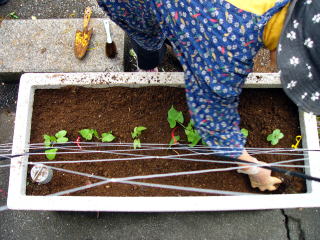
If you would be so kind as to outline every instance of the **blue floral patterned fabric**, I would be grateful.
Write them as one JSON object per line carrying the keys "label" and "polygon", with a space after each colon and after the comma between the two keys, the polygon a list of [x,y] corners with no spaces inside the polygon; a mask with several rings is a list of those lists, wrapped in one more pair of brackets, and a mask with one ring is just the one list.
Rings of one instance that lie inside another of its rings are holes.
{"label": "blue floral patterned fabric", "polygon": [[242,153],[245,143],[245,139],[241,133],[239,127],[240,119],[238,111],[239,96],[246,77],[253,69],[253,58],[262,45],[262,37],[264,26],[271,17],[285,6],[291,0],[285,0],[277,2],[274,7],[261,16],[240,9],[224,0],[125,0],[102,0],[97,2],[105,10],[112,20],[122,27],[141,47],[152,51],[160,49],[165,39],[169,39],[173,46],[176,54],[184,69],[185,73],[186,94],[191,117],[196,127],[203,139],[209,146],[225,149],[224,155],[238,157]]}

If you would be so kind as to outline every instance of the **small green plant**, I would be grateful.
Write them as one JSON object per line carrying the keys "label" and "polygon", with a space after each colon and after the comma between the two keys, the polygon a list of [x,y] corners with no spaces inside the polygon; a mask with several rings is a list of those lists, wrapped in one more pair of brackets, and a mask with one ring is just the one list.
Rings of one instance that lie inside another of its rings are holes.
{"label": "small green plant", "polygon": [[185,129],[185,133],[187,136],[188,142],[190,143],[189,145],[190,147],[194,147],[201,139],[201,137],[198,132],[194,129],[194,124],[191,120]]}
{"label": "small green plant", "polygon": [[131,132],[132,139],[134,140],[133,145],[134,149],[139,148],[141,148],[141,143],[139,138],[137,138],[141,135],[142,131],[146,130],[147,128],[143,126],[137,126],[139,127],[135,127],[133,132]]}
{"label": "small green plant", "polygon": [[[188,146],[194,147],[201,139],[201,137],[194,127],[194,124],[191,120],[188,124],[186,128],[183,124],[184,122],[184,117],[182,111],[177,111],[173,106],[169,109],[167,119],[171,128],[175,128],[178,124],[183,128],[187,137],[188,141],[191,144]],[[175,143],[180,140],[180,136],[175,136],[173,131],[171,135],[172,137],[169,143],[169,146],[171,146]]]}
{"label": "small green plant", "polygon": [[275,129],[272,133],[267,136],[267,141],[270,141],[272,145],[274,145],[278,144],[279,140],[283,138],[284,136],[284,135],[279,129]]}
{"label": "small green plant", "polygon": [[95,137],[103,142],[112,142],[115,138],[115,137],[112,133],[112,131],[111,131],[104,133],[101,134],[101,137],[99,137],[97,130],[93,129],[83,129],[79,131],[80,134],[85,140],[90,141]]}
{"label": "small green plant", "polygon": [[175,128],[177,124],[178,123],[184,127],[183,125],[182,125],[184,121],[184,117],[182,112],[181,111],[177,111],[173,106],[169,109],[168,114],[168,115],[167,119],[169,123],[170,127],[171,128]]}
{"label": "small green plant", "polygon": [[112,133],[112,131],[106,133],[102,133],[101,136],[101,141],[104,142],[112,142],[115,138],[115,137]]}
{"label": "small green plant", "polygon": [[16,12],[12,12],[8,14],[10,17],[10,18],[15,19],[19,19],[19,16],[16,15]]}
{"label": "small green plant", "polygon": [[240,130],[241,132],[244,136],[245,137],[247,138],[249,134],[249,131],[247,129],[243,128]]}
{"label": "small green plant", "polygon": [[135,49],[130,49],[129,51],[129,55],[133,57],[135,59],[137,59],[137,56],[134,50]]}
{"label": "small green plant", "polygon": [[92,140],[93,136],[94,136],[99,139],[100,139],[98,133],[95,129],[81,129],[79,132],[82,137],[86,140],[88,141]]}
{"label": "small green plant", "polygon": [[68,138],[66,137],[67,131],[63,130],[62,130],[58,132],[53,136],[47,134],[43,135],[45,148],[46,147],[50,148],[52,149],[45,150],[46,157],[50,160],[51,160],[55,159],[56,155],[56,153],[58,150],[57,148],[53,148],[54,143],[64,143],[68,142]]}

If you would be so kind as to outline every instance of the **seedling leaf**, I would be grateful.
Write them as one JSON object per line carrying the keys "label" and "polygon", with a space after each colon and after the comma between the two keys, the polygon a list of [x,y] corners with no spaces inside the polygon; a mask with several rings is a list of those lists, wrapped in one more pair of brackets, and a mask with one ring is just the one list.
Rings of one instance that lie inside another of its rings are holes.
{"label": "seedling leaf", "polygon": [[57,138],[61,138],[66,136],[67,132],[68,131],[62,130],[58,132],[55,134],[56,139]]}
{"label": "seedling leaf", "polygon": [[50,136],[50,141],[53,142],[57,142],[57,138],[56,140],[55,136]]}
{"label": "seedling leaf", "polygon": [[93,134],[97,139],[100,139],[99,135],[97,131],[98,130],[93,130],[92,128]]}
{"label": "seedling leaf", "polygon": [[80,135],[85,139],[88,140],[92,140],[93,135],[94,131],[91,129],[83,129],[79,131]]}
{"label": "seedling leaf", "polygon": [[68,138],[64,137],[59,138],[57,139],[57,143],[64,143],[68,142]]}
{"label": "seedling leaf", "polygon": [[129,51],[129,55],[136,59],[137,57],[136,53],[135,53],[134,49],[130,49]]}
{"label": "seedling leaf", "polygon": [[247,129],[243,128],[242,127],[241,132],[244,136],[245,137],[247,138],[249,133],[249,131]]}
{"label": "seedling leaf", "polygon": [[272,145],[274,145],[278,144],[279,140],[283,138],[284,136],[284,135],[279,129],[275,129],[272,133],[267,136],[267,141],[270,141]]}
{"label": "seedling leaf", "polygon": [[46,147],[50,147],[51,145],[51,140],[50,136],[45,134],[44,136],[43,134],[43,137],[45,141],[44,140],[44,144]]}
{"label": "seedling leaf", "polygon": [[193,147],[198,144],[198,143],[201,139],[201,137],[198,132],[194,129],[194,125],[192,121],[190,121],[185,129],[185,133],[187,136],[188,142],[192,144],[189,144],[190,147]]}
{"label": "seedling leaf", "polygon": [[107,133],[103,133],[101,134],[102,138],[102,140],[101,138],[102,142],[112,142],[115,138],[115,136],[111,133],[113,132],[109,132]]}
{"label": "seedling leaf", "polygon": [[46,150],[45,152],[47,159],[52,160],[54,160],[56,156],[56,152],[59,150],[57,148],[53,148],[53,149]]}
{"label": "seedling leaf", "polygon": [[177,111],[173,106],[169,109],[168,114],[168,115],[167,119],[169,123],[170,127],[170,128],[174,128],[176,126],[177,122],[183,124],[184,120],[183,113],[181,111]]}
{"label": "seedling leaf", "polygon": [[13,12],[9,13],[9,16],[13,19],[19,19],[19,18],[16,14],[16,12]]}
{"label": "seedling leaf", "polygon": [[140,139],[134,139],[133,145],[134,147],[134,149],[138,148],[142,148],[141,147]]}
{"label": "seedling leaf", "polygon": [[133,132],[131,134],[132,138],[134,139],[141,135],[142,131],[146,130],[147,128],[143,126],[137,126],[139,127],[135,127]]}

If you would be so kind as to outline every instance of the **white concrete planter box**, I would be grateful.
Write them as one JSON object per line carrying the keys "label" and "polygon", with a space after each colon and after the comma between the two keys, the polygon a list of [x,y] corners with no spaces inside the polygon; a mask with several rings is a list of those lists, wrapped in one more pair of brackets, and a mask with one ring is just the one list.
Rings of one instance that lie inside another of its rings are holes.
{"label": "white concrete planter box", "polygon": [[[128,211],[132,212],[167,211],[209,211],[232,210],[267,209],[284,208],[309,207],[320,207],[320,183],[307,181],[307,193],[299,194],[290,194],[268,195],[263,194],[235,196],[179,197],[116,197],[50,196],[26,196],[26,189],[27,165],[28,157],[20,157],[12,159],[9,185],[8,206],[11,209],[42,210],[83,211]],[[21,79],[17,107],[12,154],[23,154],[29,143],[33,100],[35,89],[58,88],[68,85],[73,85],[97,88],[115,86],[126,86],[135,87],[149,85],[184,86],[183,73],[74,73],[64,74],[58,73],[54,74],[24,74]],[[319,149],[319,141],[315,116],[300,111],[300,121],[303,138],[303,148]],[[261,88],[280,88],[279,74],[251,74],[247,80],[246,87]],[[305,154],[308,160],[305,164],[311,167],[306,169],[306,173],[313,176],[320,177],[320,152],[310,152]]]}

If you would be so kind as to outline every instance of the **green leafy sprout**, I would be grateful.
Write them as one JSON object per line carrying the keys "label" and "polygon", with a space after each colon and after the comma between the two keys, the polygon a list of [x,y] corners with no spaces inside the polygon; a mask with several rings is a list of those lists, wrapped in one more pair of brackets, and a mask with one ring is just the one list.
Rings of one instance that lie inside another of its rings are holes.
{"label": "green leafy sprout", "polygon": [[240,130],[241,132],[244,136],[245,137],[247,138],[249,134],[249,131],[247,129],[243,128]]}
{"label": "green leafy sprout", "polygon": [[169,123],[171,129],[172,128],[176,127],[177,123],[181,124],[184,128],[184,126],[182,125],[184,121],[184,117],[182,112],[181,111],[177,111],[173,106],[169,109],[168,114],[168,115],[167,119]]}
{"label": "green leafy sprout", "polygon": [[141,148],[141,142],[139,138],[137,138],[141,135],[142,131],[146,130],[147,128],[143,126],[137,126],[139,127],[135,127],[133,132],[131,132],[132,139],[134,140],[133,143],[133,145],[134,149],[139,148]]}
{"label": "green leafy sprout", "polygon": [[64,136],[66,136],[68,131],[62,130],[58,132],[53,136],[47,134],[43,135],[45,148],[46,147],[52,149],[45,150],[45,152],[47,159],[52,160],[54,160],[56,156],[56,154],[58,150],[57,148],[53,148],[54,143],[64,143],[68,142],[68,138]]}
{"label": "green leafy sprout", "polygon": [[135,59],[137,59],[137,56],[134,50],[134,49],[131,48],[129,51],[129,55],[133,57]]}
{"label": "green leafy sprout", "polygon": [[[182,111],[177,111],[172,105],[170,109],[169,108],[167,119],[171,128],[175,128],[178,124],[183,128],[187,137],[189,144],[190,147],[194,147],[201,139],[201,137],[194,127],[194,124],[191,120],[188,124],[186,128],[183,124],[184,122],[184,117]],[[173,135],[169,143],[170,148],[174,143],[176,141],[174,140],[179,141],[180,140],[180,136],[175,136]]]}
{"label": "green leafy sprout", "polygon": [[80,134],[85,140],[90,141],[95,137],[103,142],[112,142],[115,138],[115,137],[112,133],[112,131],[111,131],[104,133],[101,134],[101,137],[99,137],[97,130],[93,129],[83,129],[79,131]]}
{"label": "green leafy sprout", "polygon": [[190,143],[189,145],[190,147],[194,147],[201,139],[201,137],[198,132],[194,129],[194,125],[193,121],[190,121],[186,128],[185,129],[185,133],[187,136],[188,142]]}
{"label": "green leafy sprout", "polygon": [[112,131],[106,133],[102,133],[101,136],[101,141],[104,142],[112,142],[115,138],[115,137],[112,133]]}
{"label": "green leafy sprout", "polygon": [[272,133],[267,136],[267,141],[270,141],[272,145],[274,145],[278,144],[279,140],[283,138],[284,136],[284,135],[279,129],[275,129]]}
{"label": "green leafy sprout", "polygon": [[10,16],[10,18],[15,19],[19,19],[19,16],[16,15],[16,12],[12,12],[7,15]]}
{"label": "green leafy sprout", "polygon": [[99,139],[100,139],[98,134],[97,130],[93,129],[81,129],[79,132],[82,137],[86,140],[89,141],[93,139],[93,135],[94,136]]}

